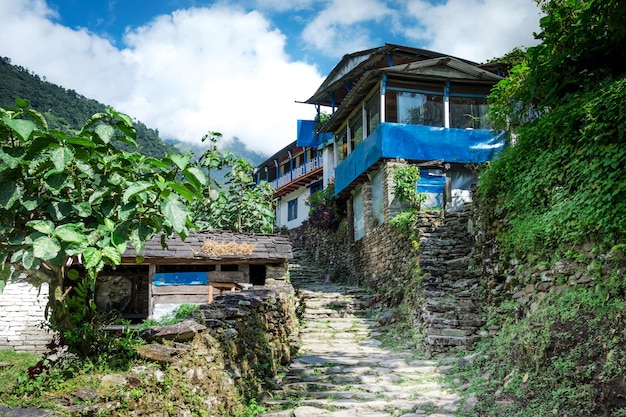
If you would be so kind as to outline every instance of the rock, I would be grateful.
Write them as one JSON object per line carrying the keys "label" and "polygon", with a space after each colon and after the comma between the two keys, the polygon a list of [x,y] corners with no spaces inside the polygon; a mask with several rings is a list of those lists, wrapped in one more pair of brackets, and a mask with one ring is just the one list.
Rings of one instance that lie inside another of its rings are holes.
{"label": "rock", "polygon": [[570,275],[574,274],[579,267],[576,262],[572,260],[567,259],[565,260],[557,261],[554,265],[554,270],[559,274],[566,275]]}
{"label": "rock", "polygon": [[175,357],[185,352],[186,349],[165,346],[160,344],[152,344],[148,345],[135,346],[135,349],[139,355],[145,359],[157,362],[163,364],[172,363],[175,361]]}
{"label": "rock", "polygon": [[24,408],[20,407],[10,408],[4,405],[0,405],[0,415],[4,417],[36,417],[53,416],[52,411],[35,408],[29,407]]}
{"label": "rock", "polygon": [[207,327],[190,319],[182,321],[182,322],[167,326],[154,326],[143,332],[141,336],[149,340],[155,340],[160,342],[167,340],[178,342],[182,342],[190,340],[198,333],[206,329]]}
{"label": "rock", "polygon": [[471,393],[468,397],[464,402],[462,408],[464,411],[468,411],[474,409],[478,403],[478,398],[476,394],[477,393]]}
{"label": "rock", "polygon": [[398,316],[396,311],[392,310],[387,310],[380,315],[377,322],[381,326],[382,326],[394,323],[398,320]]}

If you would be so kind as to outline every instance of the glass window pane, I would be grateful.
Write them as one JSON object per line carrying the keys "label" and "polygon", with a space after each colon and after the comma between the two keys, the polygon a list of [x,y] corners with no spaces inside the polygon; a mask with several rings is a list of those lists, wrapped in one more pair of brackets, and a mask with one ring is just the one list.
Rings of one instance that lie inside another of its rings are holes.
{"label": "glass window pane", "polygon": [[376,128],[380,123],[380,96],[375,96],[368,104],[366,108],[367,136],[369,136]]}
{"label": "glass window pane", "polygon": [[488,106],[485,98],[455,97],[450,97],[450,127],[456,128],[485,129],[490,129],[489,125],[485,116],[487,112]]}
{"label": "glass window pane", "polygon": [[444,116],[443,95],[404,92],[400,92],[397,97],[398,109],[398,122],[401,123],[432,126],[444,126]]}
{"label": "glass window pane", "polygon": [[354,150],[356,146],[358,146],[363,140],[363,126],[361,114],[360,113],[350,121],[351,146],[351,150]]}

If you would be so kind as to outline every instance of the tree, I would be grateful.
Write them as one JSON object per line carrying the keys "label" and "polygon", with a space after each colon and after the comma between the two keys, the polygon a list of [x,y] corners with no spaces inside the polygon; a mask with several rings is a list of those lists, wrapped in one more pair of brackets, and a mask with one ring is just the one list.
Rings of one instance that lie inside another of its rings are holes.
{"label": "tree", "polygon": [[[217,151],[217,141],[221,134],[210,132],[203,137],[203,141],[209,140],[211,144],[210,148],[200,157],[200,164],[209,170],[209,185],[205,191],[205,200],[196,204],[196,215],[200,226],[207,229],[229,230],[234,232],[267,233],[273,232],[275,221],[275,217],[272,201],[274,190],[265,180],[256,185],[253,175],[253,166],[243,158],[237,156],[233,153],[228,151],[221,153]],[[220,184],[211,177],[211,171],[228,169],[225,175],[225,184]]]}
{"label": "tree", "polygon": [[75,353],[87,356],[91,347],[85,336],[96,316],[93,294],[97,274],[106,265],[118,265],[129,242],[140,254],[146,241],[162,231],[165,236],[177,234],[184,239],[194,225],[188,205],[201,198],[207,181],[204,171],[191,161],[192,154],[172,154],[160,159],[146,157],[136,152],[123,151],[113,144],[119,142],[136,147],[135,130],[129,117],[112,109],[94,115],[76,135],[49,129],[45,117],[30,108],[26,100],[16,100],[16,110],[0,109],[0,248],[1,282],[25,274],[33,284],[48,282],[50,290],[47,312],[52,328],[60,333],[63,342]]}
{"label": "tree", "polygon": [[534,36],[542,42],[536,46],[528,48],[520,62],[519,50],[512,50],[506,57],[514,57],[518,64],[513,68],[509,77],[498,84],[489,98],[491,118],[496,128],[514,127],[528,122],[557,105],[567,102],[571,95],[587,91],[594,88],[605,79],[616,79],[626,71],[626,2],[619,0],[535,0],[546,15],[540,21],[541,31]]}

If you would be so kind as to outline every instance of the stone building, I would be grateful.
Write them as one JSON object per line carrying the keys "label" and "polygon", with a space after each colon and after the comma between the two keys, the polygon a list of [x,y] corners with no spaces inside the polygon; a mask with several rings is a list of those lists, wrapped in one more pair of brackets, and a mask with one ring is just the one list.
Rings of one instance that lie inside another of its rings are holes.
{"label": "stone building", "polygon": [[[160,235],[148,241],[140,256],[132,248],[126,251],[119,266],[105,269],[99,276],[96,285],[95,298],[99,311],[116,312],[120,317],[137,322],[147,318],[160,318],[182,303],[197,304],[209,303],[223,291],[243,291],[247,289],[268,286],[280,286],[288,281],[288,262],[292,255],[291,243],[286,237],[278,235],[257,235],[212,231],[193,233],[184,240],[173,238],[167,240],[167,248],[162,248]],[[40,289],[25,282],[8,284],[0,296],[0,349],[12,349],[16,351],[43,352],[52,335],[43,326],[45,309],[48,299],[48,289],[45,283]]]}

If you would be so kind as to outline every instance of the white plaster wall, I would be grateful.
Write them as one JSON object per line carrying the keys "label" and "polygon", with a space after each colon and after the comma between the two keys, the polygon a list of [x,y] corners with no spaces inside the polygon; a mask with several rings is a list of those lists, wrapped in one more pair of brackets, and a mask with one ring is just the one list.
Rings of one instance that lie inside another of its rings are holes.
{"label": "white plaster wall", "polygon": [[49,343],[52,336],[47,330],[42,328],[44,321],[45,308],[48,300],[48,285],[44,283],[40,289],[24,282],[8,283],[0,295],[0,349],[6,350],[10,349],[20,352],[42,353],[46,351],[45,345]]}
{"label": "white plaster wall", "polygon": [[[308,218],[309,207],[306,203],[310,194],[309,189],[305,187],[301,187],[301,188],[293,192],[282,197],[279,202],[279,206],[277,210],[277,223],[279,227],[285,226],[289,229],[292,229],[302,225],[303,221]],[[288,202],[296,198],[298,199],[298,206],[296,219],[289,221],[288,218]]]}

